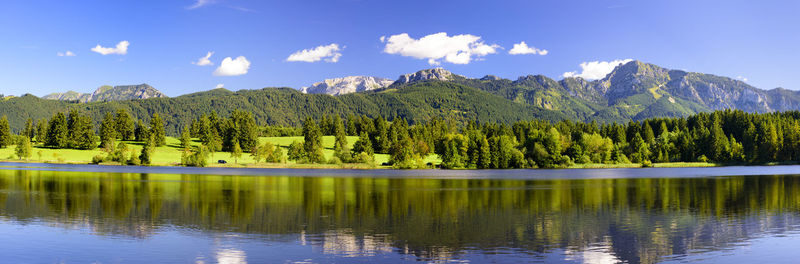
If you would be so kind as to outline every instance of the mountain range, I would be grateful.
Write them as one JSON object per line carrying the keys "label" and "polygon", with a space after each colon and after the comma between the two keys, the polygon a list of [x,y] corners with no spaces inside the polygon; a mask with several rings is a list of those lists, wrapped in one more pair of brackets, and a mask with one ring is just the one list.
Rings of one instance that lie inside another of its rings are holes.
{"label": "mountain range", "polygon": [[167,124],[167,132],[174,134],[191,120],[212,111],[224,116],[236,108],[252,112],[259,124],[299,125],[306,116],[320,117],[324,115],[352,115],[383,116],[388,119],[399,117],[415,122],[437,117],[460,122],[475,120],[482,122],[510,122],[537,118],[555,121],[567,119],[580,121],[625,122],[655,117],[684,116],[700,112],[727,109],[737,109],[750,112],[763,112],[800,110],[800,93],[782,88],[762,90],[735,79],[715,75],[667,69],[638,61],[632,61],[618,66],[603,79],[590,80],[574,77],[557,80],[541,75],[528,75],[511,80],[489,75],[479,78],[469,78],[440,68],[423,70],[399,76],[395,81],[374,77],[355,76],[327,80],[299,90],[290,88],[269,88],[235,91],[217,89],[169,98],[148,85],[101,88],[90,96],[75,97],[65,94],[45,98],[66,99],[70,101],[47,100],[30,95],[0,101],[0,113],[8,116],[13,129],[21,129],[26,119],[49,118],[55,112],[75,109],[88,112],[99,122],[105,112],[121,108],[129,111],[133,116],[146,120],[154,113],[161,113]]}
{"label": "mountain range", "polygon": [[[737,109],[750,112],[763,112],[800,110],[800,93],[782,88],[763,90],[736,79],[708,74],[667,69],[639,61],[632,61],[618,66],[603,79],[590,81],[577,77],[569,77],[558,81],[542,75],[532,75],[522,76],[513,81],[490,75],[479,78],[469,78],[455,74],[440,68],[423,70],[415,73],[402,75],[392,84],[365,90],[379,90],[432,80],[455,83],[483,90],[517,103],[529,105],[565,113],[574,118],[585,120],[615,121],[636,120],[653,117],[670,116],[683,116],[699,112],[727,109]],[[353,92],[352,89],[341,89],[335,85],[326,87],[325,93],[339,95]],[[313,90],[303,90],[308,93],[317,93]]]}
{"label": "mountain range", "polygon": [[138,85],[133,85],[111,86],[105,85],[100,87],[90,94],[88,93],[79,93],[74,91],[70,91],[63,93],[54,93],[41,97],[45,99],[68,101],[77,101],[83,103],[89,102],[110,101],[117,101],[137,99],[144,99],[166,97],[167,96],[151,86],[147,84],[142,84]]}

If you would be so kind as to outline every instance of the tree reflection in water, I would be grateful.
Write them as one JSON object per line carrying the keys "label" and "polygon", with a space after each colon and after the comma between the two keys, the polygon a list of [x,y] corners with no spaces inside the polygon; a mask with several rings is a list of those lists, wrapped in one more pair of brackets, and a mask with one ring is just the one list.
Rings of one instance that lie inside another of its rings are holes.
{"label": "tree reflection in water", "polygon": [[[0,217],[17,222],[45,222],[52,225],[87,229],[100,236],[121,236],[144,239],[163,228],[256,235],[261,239],[293,240],[325,253],[343,256],[371,256],[395,252],[420,260],[436,261],[457,258],[463,254],[517,254],[537,258],[560,251],[566,261],[600,260],[651,263],[691,253],[724,249],[756,236],[794,230],[800,221],[800,176],[768,176],[649,179],[521,180],[464,179],[460,180],[360,178],[324,178],[95,173],[1,170],[0,175]],[[220,258],[235,258],[247,252],[218,252]]]}

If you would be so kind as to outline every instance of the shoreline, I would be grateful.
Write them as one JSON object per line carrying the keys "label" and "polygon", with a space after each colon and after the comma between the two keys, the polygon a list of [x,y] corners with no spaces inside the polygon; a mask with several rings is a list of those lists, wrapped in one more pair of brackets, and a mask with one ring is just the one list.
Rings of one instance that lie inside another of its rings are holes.
{"label": "shoreline", "polygon": [[738,166],[690,167],[621,168],[577,168],[555,169],[519,169],[497,170],[455,170],[427,169],[405,170],[380,168],[368,169],[344,168],[280,168],[214,167],[152,166],[130,166],[108,165],[18,162],[0,161],[0,170],[40,171],[88,172],[111,173],[166,174],[205,175],[242,176],[275,176],[308,177],[361,178],[390,178],[454,179],[541,180],[588,179],[643,178],[684,178],[728,176],[785,175],[800,174],[800,165],[760,165]]}

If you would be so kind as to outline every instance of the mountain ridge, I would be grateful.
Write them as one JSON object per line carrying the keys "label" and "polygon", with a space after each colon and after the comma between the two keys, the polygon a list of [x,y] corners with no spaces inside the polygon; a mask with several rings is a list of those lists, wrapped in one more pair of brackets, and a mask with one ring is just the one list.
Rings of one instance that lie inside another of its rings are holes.
{"label": "mountain ridge", "polygon": [[[387,87],[337,95],[305,93],[294,88],[269,88],[233,91],[217,89],[168,98],[152,98],[141,100],[108,100],[89,102],[44,100],[33,96],[23,96],[0,101],[0,112],[8,116],[13,129],[19,129],[27,118],[39,119],[48,118],[55,112],[65,112],[72,109],[89,112],[98,121],[104,112],[126,109],[138,118],[146,119],[154,113],[162,113],[172,132],[178,131],[190,120],[213,111],[224,115],[235,109],[253,112],[259,124],[299,125],[306,116],[319,118],[324,114],[331,115],[382,116],[389,120],[401,117],[413,122],[439,117],[461,123],[475,118],[480,122],[508,122],[538,118],[548,120],[596,121],[602,123],[635,121],[655,117],[676,117],[723,109],[736,109],[749,112],[800,111],[800,93],[782,88],[762,90],[735,79],[709,74],[672,70],[638,61],[632,61],[617,67],[603,79],[593,80],[571,77],[556,80],[543,75],[525,75],[513,80],[495,77],[469,78],[438,68],[402,75]],[[106,87],[99,94],[113,90]]]}
{"label": "mountain ridge", "polygon": [[41,97],[44,99],[66,101],[77,101],[82,103],[104,101],[117,101],[137,99],[142,99],[166,97],[166,95],[151,86],[147,84],[141,84],[137,85],[122,85],[114,86],[104,85],[99,87],[92,93],[80,93],[73,91],[68,91],[64,93],[52,93]]}

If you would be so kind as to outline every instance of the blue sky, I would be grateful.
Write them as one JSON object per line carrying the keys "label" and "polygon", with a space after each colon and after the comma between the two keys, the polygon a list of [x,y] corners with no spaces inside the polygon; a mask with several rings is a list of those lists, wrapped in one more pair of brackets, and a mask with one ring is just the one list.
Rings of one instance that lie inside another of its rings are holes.
{"label": "blue sky", "polygon": [[[356,75],[376,76],[389,78],[426,68],[441,67],[469,77],[479,77],[488,74],[514,79],[521,75],[543,74],[560,80],[566,72],[582,73],[581,62],[636,59],[666,67],[742,78],[755,87],[800,89],[800,82],[797,78],[800,40],[798,33],[800,2],[794,1],[470,1],[246,1],[240,0],[68,1],[6,0],[0,11],[0,81],[4,82],[0,93],[17,95],[28,93],[40,96],[51,92],[71,90],[89,92],[104,84],[114,85],[148,83],[171,96],[212,89],[221,84],[231,90],[284,86],[298,88],[328,78]],[[509,54],[514,45],[524,41],[534,54]],[[604,71],[600,64],[588,64],[584,77]],[[213,53],[204,67],[197,63],[209,52]],[[127,47],[115,49],[121,41],[127,41]]]}

